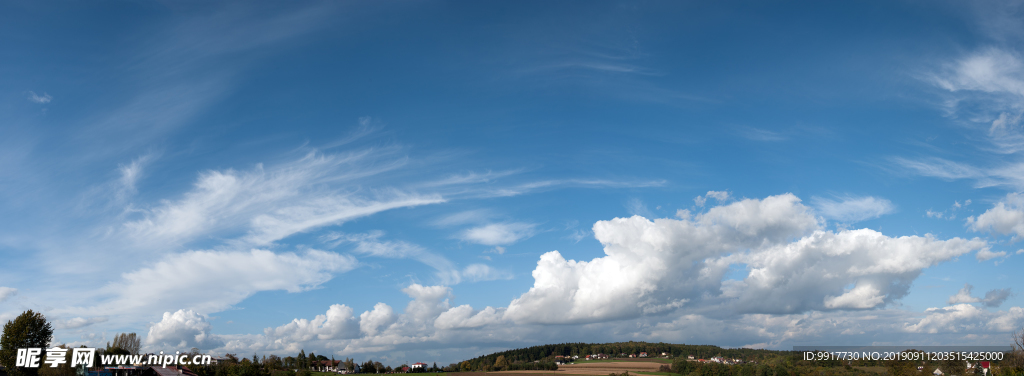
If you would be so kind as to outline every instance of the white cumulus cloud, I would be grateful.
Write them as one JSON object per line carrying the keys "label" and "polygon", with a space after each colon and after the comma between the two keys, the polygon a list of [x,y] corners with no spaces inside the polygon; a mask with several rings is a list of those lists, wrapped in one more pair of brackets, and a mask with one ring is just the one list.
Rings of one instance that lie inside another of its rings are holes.
{"label": "white cumulus cloud", "polygon": [[832,309],[843,308],[864,309],[873,308],[883,303],[886,295],[869,283],[857,286],[849,291],[839,296],[825,296],[824,307]]}
{"label": "white cumulus cloud", "polygon": [[973,285],[965,284],[965,286],[954,295],[949,298],[948,304],[952,305],[956,304],[973,303],[982,303],[986,306],[991,307],[998,307],[1012,294],[1010,288],[1002,289],[996,289],[986,292],[985,297],[981,298],[972,296]]}
{"label": "white cumulus cloud", "polygon": [[360,315],[359,322],[360,331],[369,336],[374,336],[380,331],[382,327],[386,327],[394,323],[398,319],[391,307],[384,303],[377,303],[372,311],[365,311]]}
{"label": "white cumulus cloud", "polygon": [[[910,285],[923,269],[974,250],[987,248],[987,243],[979,239],[938,240],[929,235],[892,238],[869,229],[835,232],[824,231],[811,209],[791,193],[762,199],[747,199],[713,208],[692,218],[650,220],[637,216],[597,222],[593,227],[595,236],[604,246],[605,256],[588,261],[566,260],[557,250],[543,254],[533,274],[535,286],[510,303],[504,318],[524,323],[558,323],[593,322],[634,317],[686,307],[695,312],[712,309],[752,313],[795,313],[810,310],[875,308],[906,295]],[[742,280],[722,280],[731,265],[745,266],[749,272]]]}
{"label": "white cumulus cloud", "polygon": [[[730,286],[740,299],[737,303],[740,310],[747,312],[782,313],[800,312],[812,309],[855,309],[874,308],[906,295],[912,283],[924,269],[974,250],[987,247],[987,243],[979,239],[968,240],[958,238],[938,240],[929,235],[923,236],[888,237],[870,228],[837,232],[819,231],[793,242],[731,255],[713,263],[721,269],[726,264],[745,263],[749,270],[748,277]],[[850,284],[856,285],[852,290],[845,289]]]}
{"label": "white cumulus cloud", "polygon": [[360,331],[360,326],[353,314],[353,309],[343,304],[335,304],[330,306],[325,314],[317,316],[310,320],[298,318],[287,324],[272,329],[268,328],[263,331],[265,335],[270,341],[289,342],[300,342],[315,339],[323,340],[357,338]]}
{"label": "white cumulus cloud", "polygon": [[926,310],[927,316],[912,324],[906,324],[902,330],[913,333],[965,333],[988,332],[1010,332],[1019,329],[1024,320],[1024,310],[1020,307],[1013,307],[1006,311],[1000,311],[990,312],[970,304],[959,304],[940,308],[930,308]]}
{"label": "white cumulus cloud", "polygon": [[979,261],[985,261],[1000,257],[1007,257],[1007,252],[1003,251],[994,252],[988,249],[981,249],[976,254],[976,259]]}
{"label": "white cumulus cloud", "polygon": [[435,321],[434,326],[438,329],[451,329],[476,328],[491,324],[501,323],[503,311],[492,307],[487,307],[483,310],[477,311],[468,305],[462,305],[450,309],[440,314]]}
{"label": "white cumulus cloud", "polygon": [[709,191],[703,196],[697,196],[694,200],[696,207],[704,207],[706,203],[708,198],[713,198],[720,203],[721,203],[729,199],[730,195],[729,191]]}
{"label": "white cumulus cloud", "polygon": [[1005,235],[1010,234],[1017,236],[1024,236],[1024,195],[1017,193],[1010,193],[1002,200],[979,216],[968,218],[967,223],[968,227],[974,231],[983,232],[992,232]]}
{"label": "white cumulus cloud", "polygon": [[222,346],[224,342],[219,338],[211,333],[212,326],[205,317],[192,310],[179,310],[173,313],[169,312],[164,313],[161,321],[151,325],[150,329],[145,342],[147,348],[154,351],[166,348],[186,350],[195,347],[202,349],[209,349]]}

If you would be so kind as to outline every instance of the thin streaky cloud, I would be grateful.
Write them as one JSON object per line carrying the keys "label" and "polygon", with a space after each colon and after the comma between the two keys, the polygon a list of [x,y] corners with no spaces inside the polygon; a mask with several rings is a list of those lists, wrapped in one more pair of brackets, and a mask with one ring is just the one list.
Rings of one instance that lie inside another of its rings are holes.
{"label": "thin streaky cloud", "polygon": [[43,104],[50,103],[53,97],[44,92],[43,95],[39,95],[34,92],[30,91],[29,90],[27,99],[34,103]]}
{"label": "thin streaky cloud", "polygon": [[884,215],[892,213],[895,209],[895,205],[889,200],[871,196],[858,196],[846,195],[832,198],[812,197],[811,201],[820,214],[827,218],[847,223],[852,223],[880,217]]}
{"label": "thin streaky cloud", "polygon": [[753,127],[744,127],[739,130],[739,134],[743,137],[753,141],[772,142],[783,141],[789,138],[777,132]]}

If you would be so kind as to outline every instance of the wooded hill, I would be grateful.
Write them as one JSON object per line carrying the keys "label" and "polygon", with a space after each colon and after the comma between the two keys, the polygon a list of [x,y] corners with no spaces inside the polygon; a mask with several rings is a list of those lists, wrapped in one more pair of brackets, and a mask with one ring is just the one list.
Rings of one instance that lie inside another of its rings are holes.
{"label": "wooded hill", "polygon": [[662,343],[635,342],[631,341],[612,343],[567,343],[542,345],[504,351],[473,358],[458,364],[466,364],[471,370],[482,370],[495,363],[501,355],[509,364],[541,362],[553,362],[556,355],[585,357],[586,355],[605,354],[611,357],[624,357],[620,354],[639,354],[644,351],[651,357],[660,357],[663,352],[673,358],[684,357],[691,355],[697,358],[710,358],[716,356],[728,358],[738,358],[748,361],[778,356],[784,354],[788,355],[788,351],[778,351],[754,349],[727,349],[711,345],[693,345]]}

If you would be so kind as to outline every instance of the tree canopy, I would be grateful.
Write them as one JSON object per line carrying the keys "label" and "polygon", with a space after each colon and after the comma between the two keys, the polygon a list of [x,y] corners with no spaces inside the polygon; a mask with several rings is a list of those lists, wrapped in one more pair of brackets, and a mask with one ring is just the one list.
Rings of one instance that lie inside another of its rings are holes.
{"label": "tree canopy", "polygon": [[4,325],[2,336],[0,336],[0,365],[4,366],[10,376],[37,376],[38,368],[15,367],[18,348],[38,348],[45,349],[49,347],[53,331],[52,327],[43,314],[28,310]]}
{"label": "tree canopy", "polygon": [[141,346],[141,338],[135,333],[120,333],[113,338],[113,343],[108,342],[107,347],[108,349],[113,348],[119,348],[128,351],[128,354],[135,355],[139,354]]}

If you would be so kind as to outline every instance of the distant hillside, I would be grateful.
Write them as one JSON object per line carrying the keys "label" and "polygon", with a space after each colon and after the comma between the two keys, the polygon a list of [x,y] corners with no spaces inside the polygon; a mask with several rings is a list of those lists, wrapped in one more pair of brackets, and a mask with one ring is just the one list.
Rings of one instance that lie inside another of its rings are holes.
{"label": "distant hillside", "polygon": [[777,356],[789,352],[753,349],[726,349],[711,345],[693,345],[660,343],[632,342],[612,343],[567,343],[542,345],[504,351],[486,355],[460,362],[460,368],[472,370],[484,370],[494,365],[500,355],[508,364],[553,363],[555,355],[570,356],[579,355],[581,358],[592,354],[606,354],[612,357],[620,357],[624,354],[638,354],[646,351],[650,357],[660,357],[663,352],[673,358],[691,355],[697,358],[707,358],[718,356],[729,358],[740,358],[748,361]]}

